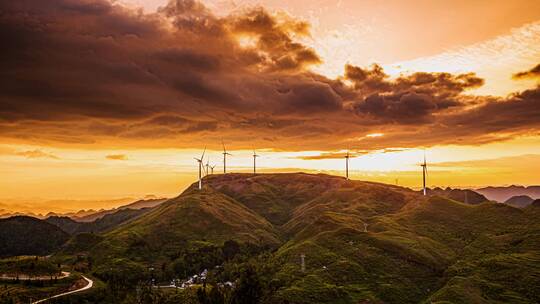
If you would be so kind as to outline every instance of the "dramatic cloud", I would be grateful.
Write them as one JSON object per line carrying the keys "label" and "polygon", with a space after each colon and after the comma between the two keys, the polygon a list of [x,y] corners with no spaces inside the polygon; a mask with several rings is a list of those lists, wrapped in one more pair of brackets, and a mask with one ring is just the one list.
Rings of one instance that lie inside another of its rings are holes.
{"label": "dramatic cloud", "polygon": [[514,80],[515,79],[532,78],[536,78],[540,79],[540,64],[538,64],[538,65],[531,69],[532,70],[517,73],[513,75]]}
{"label": "dramatic cloud", "polygon": [[374,64],[371,69],[364,69],[347,64],[345,68],[345,78],[353,82],[355,88],[359,93],[359,101],[355,102],[354,107],[358,114],[365,114],[383,121],[408,124],[419,124],[429,122],[433,114],[441,113],[456,107],[461,107],[472,101],[461,95],[465,90],[478,87],[483,84],[483,80],[471,73],[467,74],[454,75],[447,73],[417,73],[407,76],[402,76],[394,80],[388,80],[389,76],[385,74],[381,67]]}
{"label": "dramatic cloud", "polygon": [[[23,0],[0,2],[0,36],[3,46],[0,50],[0,136],[4,142],[37,143],[78,146],[111,144],[134,147],[184,147],[205,146],[219,148],[222,137],[231,144],[229,149],[258,147],[282,150],[303,150],[307,149],[340,150],[346,145],[366,150],[447,143],[471,144],[502,140],[518,134],[537,132],[540,126],[538,87],[506,98],[469,96],[466,91],[481,86],[484,81],[473,74],[417,73],[392,79],[377,65],[367,68],[346,65],[344,77],[332,80],[309,70],[322,61],[315,51],[299,41],[309,35],[309,23],[279,14],[272,14],[260,7],[222,17],[216,16],[201,3],[191,0],[172,1],[152,15],[126,8],[106,0]],[[383,132],[385,137],[366,137],[367,134]],[[519,77],[535,73],[536,68]]]}

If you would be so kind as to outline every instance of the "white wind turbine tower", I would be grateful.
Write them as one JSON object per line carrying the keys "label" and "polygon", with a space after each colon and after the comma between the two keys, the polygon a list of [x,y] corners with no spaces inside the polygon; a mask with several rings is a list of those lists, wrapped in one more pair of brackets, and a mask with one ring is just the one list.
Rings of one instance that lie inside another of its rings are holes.
{"label": "white wind turbine tower", "polygon": [[193,158],[198,162],[199,171],[198,178],[199,176],[198,185],[198,189],[201,190],[202,188],[202,174],[203,164],[202,164],[206,148],[207,147],[205,147],[202,154],[200,159],[197,158]]}
{"label": "white wind turbine tower", "polygon": [[423,195],[425,196],[427,195],[426,184],[427,170],[427,166],[425,150],[424,151],[424,161],[421,165],[423,172]]}
{"label": "white wind turbine tower", "polygon": [[253,151],[253,174],[256,174],[256,158],[260,156],[258,154],[257,156],[255,149]]}
{"label": "white wind turbine tower", "polygon": [[350,157],[349,150],[347,150],[347,154],[345,155],[346,165],[346,179],[349,180],[349,161]]}
{"label": "white wind turbine tower", "polygon": [[226,158],[227,156],[231,156],[231,154],[227,152],[224,144],[222,140],[223,150],[223,173],[226,174]]}
{"label": "white wind turbine tower", "polygon": [[210,169],[209,160],[209,156],[207,159],[207,162],[205,166],[206,166],[205,175],[206,177],[209,173],[209,167]]}
{"label": "white wind turbine tower", "polygon": [[214,169],[216,166],[215,164],[214,166],[210,166],[211,174],[212,176],[214,173]]}

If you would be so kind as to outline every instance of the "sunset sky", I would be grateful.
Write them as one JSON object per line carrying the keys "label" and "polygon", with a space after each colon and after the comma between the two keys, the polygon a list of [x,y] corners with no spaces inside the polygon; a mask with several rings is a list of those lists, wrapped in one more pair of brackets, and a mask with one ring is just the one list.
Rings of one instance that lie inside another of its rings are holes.
{"label": "sunset sky", "polygon": [[269,1],[245,0],[228,1],[104,0],[23,0],[0,2],[0,75],[0,210],[61,211],[116,206],[130,199],[150,195],[174,197],[196,179],[196,160],[206,145],[211,164],[222,172],[221,140],[233,155],[227,160],[231,171],[244,172],[250,171],[252,149],[258,149],[261,172],[305,171],[343,175],[345,151],[350,148],[352,177],[418,188],[422,184],[420,163],[425,149],[429,163],[429,186],[479,187],[489,185],[540,184],[540,1],[379,1],[327,0]]}

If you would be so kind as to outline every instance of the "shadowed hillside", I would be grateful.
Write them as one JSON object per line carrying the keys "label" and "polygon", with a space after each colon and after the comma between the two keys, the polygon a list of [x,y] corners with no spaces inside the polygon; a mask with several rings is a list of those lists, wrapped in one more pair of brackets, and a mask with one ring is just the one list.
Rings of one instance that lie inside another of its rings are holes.
{"label": "shadowed hillside", "polygon": [[513,207],[522,208],[526,207],[533,203],[534,199],[528,196],[524,195],[520,195],[518,196],[514,196],[510,198],[504,202],[505,204],[513,206]]}
{"label": "shadowed hillside", "polygon": [[46,255],[51,253],[57,249],[69,239],[69,235],[56,226],[39,219],[25,216],[17,216],[5,219],[0,219],[0,257],[22,255]]}

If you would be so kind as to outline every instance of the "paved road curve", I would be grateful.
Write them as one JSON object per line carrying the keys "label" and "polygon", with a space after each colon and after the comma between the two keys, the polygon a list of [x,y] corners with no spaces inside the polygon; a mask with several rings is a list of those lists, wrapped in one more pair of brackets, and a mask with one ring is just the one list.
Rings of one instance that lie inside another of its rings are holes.
{"label": "paved road curve", "polygon": [[51,299],[60,297],[76,293],[84,291],[89,289],[93,287],[93,281],[84,276],[81,277],[89,283],[85,286],[79,289],[63,293],[53,296],[43,299],[33,302],[31,303],[33,304],[42,303]]}

